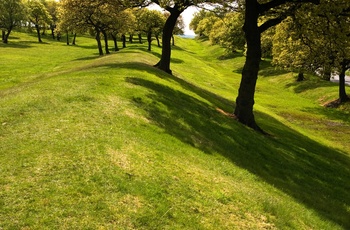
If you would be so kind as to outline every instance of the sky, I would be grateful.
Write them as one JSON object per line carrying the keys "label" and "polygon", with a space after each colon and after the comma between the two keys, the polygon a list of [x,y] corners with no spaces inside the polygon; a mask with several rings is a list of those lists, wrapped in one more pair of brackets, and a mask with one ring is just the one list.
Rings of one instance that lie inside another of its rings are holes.
{"label": "sky", "polygon": [[[181,14],[184,20],[185,26],[185,32],[184,30],[185,35],[195,35],[194,31],[193,31],[189,29],[189,25],[193,17],[194,13],[199,11],[199,10],[197,7],[193,6],[190,7],[189,7]],[[153,4],[147,8],[159,10],[161,11],[164,11],[161,7],[155,4]]]}

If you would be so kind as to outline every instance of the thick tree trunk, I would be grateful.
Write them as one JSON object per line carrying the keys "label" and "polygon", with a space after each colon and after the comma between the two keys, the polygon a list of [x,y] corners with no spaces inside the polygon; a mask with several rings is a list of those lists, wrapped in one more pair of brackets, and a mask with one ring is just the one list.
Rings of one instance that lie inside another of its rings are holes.
{"label": "thick tree trunk", "polygon": [[108,42],[108,38],[107,34],[105,30],[103,30],[102,33],[104,37],[105,46],[105,50],[106,54],[110,54],[109,49]]}
{"label": "thick tree trunk", "polygon": [[102,45],[101,42],[100,31],[96,29],[96,39],[98,47],[100,57],[101,56],[104,54],[103,51]]}
{"label": "thick tree trunk", "polygon": [[5,37],[5,30],[2,30],[2,41],[4,41]]}
{"label": "thick tree trunk", "polygon": [[114,45],[114,49],[115,51],[119,51],[119,50],[117,42],[117,36],[112,34],[111,33],[112,40],[113,38]]}
{"label": "thick tree trunk", "polygon": [[126,38],[125,34],[122,34],[122,38],[121,36],[122,40],[122,47],[125,48],[126,48]]}
{"label": "thick tree trunk", "polygon": [[147,34],[148,47],[148,51],[151,51],[151,47],[152,37],[152,33],[150,30]]}
{"label": "thick tree trunk", "polygon": [[347,63],[343,62],[341,71],[339,75],[339,100],[341,103],[349,101],[349,98],[346,93],[345,84],[345,79],[347,67],[346,69],[346,64]]}
{"label": "thick tree trunk", "polygon": [[37,32],[38,42],[42,43],[40,42],[42,42],[40,31],[40,26],[37,24],[35,24],[35,27]]}
{"label": "thick tree trunk", "polygon": [[238,96],[236,100],[236,107],[234,113],[238,120],[240,122],[258,131],[263,132],[257,124],[256,124],[253,112],[255,89],[258,76],[259,66],[261,58],[261,35],[258,26],[258,18],[259,14],[258,9],[258,5],[256,0],[246,0],[246,4],[245,21],[243,29],[244,30],[247,44],[247,52],[246,59],[242,73],[242,77],[239,89]]}
{"label": "thick tree trunk", "polygon": [[162,53],[160,61],[155,65],[155,66],[164,71],[172,75],[172,71],[170,69],[171,47],[171,39],[176,22],[183,10],[178,10],[181,8],[180,7],[176,5],[172,8],[170,12],[170,16],[167,19],[165,24],[163,28],[162,41]]}

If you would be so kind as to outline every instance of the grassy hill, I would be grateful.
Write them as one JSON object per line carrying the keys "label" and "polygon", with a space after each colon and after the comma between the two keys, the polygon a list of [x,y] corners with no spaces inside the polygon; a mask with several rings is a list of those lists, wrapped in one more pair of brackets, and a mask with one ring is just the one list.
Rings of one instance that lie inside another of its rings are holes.
{"label": "grassy hill", "polygon": [[172,69],[175,76],[168,75],[151,66],[158,61],[160,49],[154,46],[152,52],[146,52],[146,45],[132,44],[119,52],[99,58],[94,39],[79,37],[75,47],[47,39],[44,44],[35,43],[35,37],[15,32],[8,45],[1,44],[0,97],[0,229],[350,229],[350,223],[350,118],[348,105],[338,109],[325,108],[320,105],[337,97],[337,85],[320,81],[310,76],[304,83],[295,83],[293,74],[274,69],[267,61],[263,62],[256,95],[256,120],[271,136],[263,136],[241,125],[226,114],[232,113],[244,58],[240,53],[225,59],[221,48],[200,41],[177,38],[173,53]]}

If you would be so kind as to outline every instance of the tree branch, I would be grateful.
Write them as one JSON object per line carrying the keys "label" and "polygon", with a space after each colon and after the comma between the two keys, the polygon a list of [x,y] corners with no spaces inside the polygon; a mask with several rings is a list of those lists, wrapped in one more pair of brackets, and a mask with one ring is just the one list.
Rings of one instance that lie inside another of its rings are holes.
{"label": "tree branch", "polygon": [[272,0],[272,1],[262,4],[260,4],[259,8],[259,12],[260,14],[264,14],[267,11],[271,9],[282,5],[288,3],[308,3],[319,4],[320,2],[320,0]]}

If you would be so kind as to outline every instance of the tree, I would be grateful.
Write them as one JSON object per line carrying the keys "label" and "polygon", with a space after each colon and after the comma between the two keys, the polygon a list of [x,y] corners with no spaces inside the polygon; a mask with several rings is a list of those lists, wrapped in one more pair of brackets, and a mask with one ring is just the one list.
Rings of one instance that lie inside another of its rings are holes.
{"label": "tree", "polygon": [[277,32],[274,39],[274,63],[293,68],[299,69],[299,74],[304,70],[320,73],[328,73],[327,81],[329,80],[331,73],[338,72],[340,77],[339,92],[339,101],[344,102],[348,100],[345,90],[345,72],[349,67],[348,61],[350,58],[349,42],[350,29],[348,26],[350,15],[348,11],[350,8],[350,2],[339,0],[334,1],[322,1],[320,5],[311,9],[308,7],[304,7],[296,14],[277,27]]}
{"label": "tree", "polygon": [[48,0],[50,1],[46,1],[45,4],[49,14],[50,15],[52,20],[50,21],[51,23],[49,25],[51,32],[52,38],[55,39],[55,31],[58,21],[58,2],[53,0]]}
{"label": "tree", "polygon": [[242,12],[228,12],[222,20],[217,20],[213,26],[212,30],[210,32],[209,39],[212,44],[218,44],[225,48],[228,53],[232,53],[238,50],[244,50],[245,41],[244,34],[242,30],[244,18]]}
{"label": "tree", "polygon": [[40,42],[42,42],[41,38],[40,31],[43,25],[48,24],[50,24],[51,20],[52,20],[45,6],[38,0],[28,0],[27,6],[28,8],[28,18],[31,23],[34,24],[35,27],[37,32],[38,40]]}
{"label": "tree", "polygon": [[8,43],[8,39],[10,34],[15,27],[20,26],[21,21],[25,18],[25,7],[21,0],[2,0],[0,3],[0,27],[3,31],[3,35],[2,39],[3,43]]}
{"label": "tree", "polygon": [[185,24],[182,16],[180,15],[178,19],[177,20],[176,24],[173,31],[172,40],[172,45],[175,46],[175,40],[174,35],[183,35],[184,33],[185,28]]}
{"label": "tree", "polygon": [[[258,74],[260,61],[262,56],[261,49],[261,34],[269,28],[278,24],[282,21],[289,15],[293,14],[301,5],[301,3],[311,2],[315,3],[319,3],[319,0],[306,0],[302,1],[284,0],[271,0],[260,3],[256,0],[245,0],[245,17],[243,29],[245,36],[247,45],[246,60],[243,68],[241,81],[236,102],[234,114],[238,121],[249,127],[254,128],[252,129],[265,133],[257,124],[253,112],[255,90]],[[262,22],[258,21],[263,16],[269,16]]]}
{"label": "tree", "polygon": [[[136,22],[135,16],[134,15],[130,9],[127,9],[121,12],[114,12],[116,13],[114,22],[111,26],[109,30],[109,34],[110,34],[113,40],[114,44],[114,49],[115,51],[119,51],[119,49],[117,43],[117,39],[118,35],[121,35],[131,31]],[[125,45],[125,39],[124,41],[124,47]]]}
{"label": "tree", "polygon": [[151,51],[152,34],[155,34],[161,28],[163,28],[165,22],[165,18],[163,14],[160,12],[156,10],[150,10],[146,8],[139,10],[137,19],[138,31],[143,32],[147,34],[148,47],[148,51]]}

